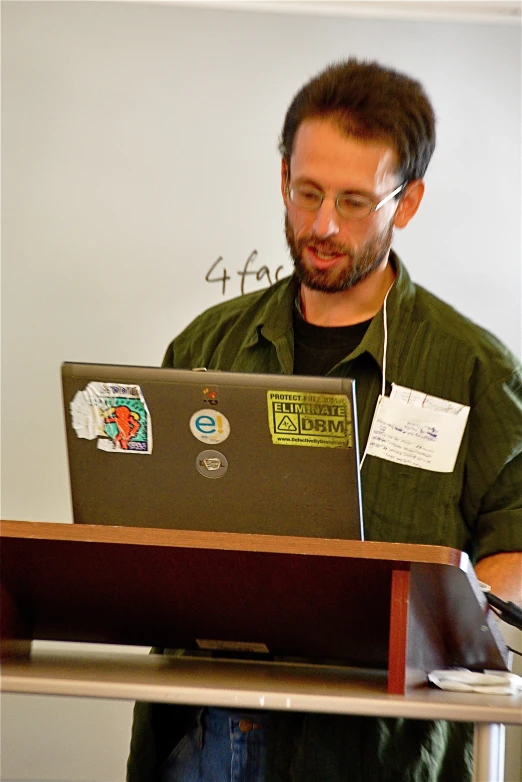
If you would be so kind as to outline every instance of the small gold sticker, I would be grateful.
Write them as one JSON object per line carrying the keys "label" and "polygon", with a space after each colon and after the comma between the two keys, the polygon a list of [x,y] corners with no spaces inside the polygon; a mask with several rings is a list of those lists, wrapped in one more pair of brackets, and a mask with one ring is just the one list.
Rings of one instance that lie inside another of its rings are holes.
{"label": "small gold sticker", "polygon": [[334,395],[323,393],[305,393],[298,391],[269,391],[267,393],[268,420],[273,444],[318,447],[348,448],[353,446],[353,430],[350,401],[346,395]]}

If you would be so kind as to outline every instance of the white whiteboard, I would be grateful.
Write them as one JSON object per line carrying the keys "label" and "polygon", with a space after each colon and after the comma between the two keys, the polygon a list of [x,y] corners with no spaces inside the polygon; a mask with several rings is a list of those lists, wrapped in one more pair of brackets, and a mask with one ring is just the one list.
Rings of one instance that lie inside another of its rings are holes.
{"label": "white whiteboard", "polygon": [[[418,216],[394,243],[414,278],[494,332],[515,351],[520,353],[520,31],[513,26],[325,17],[133,3],[2,3],[2,138],[4,434],[3,515],[11,518],[66,521],[71,519],[58,368],[63,360],[158,364],[169,341],[201,310],[223,299],[223,283],[204,280],[213,264],[215,278],[227,270],[225,298],[265,285],[280,267],[291,270],[283,237],[277,144],[285,109],[301,83],[330,61],[352,55],[377,59],[419,77],[431,95],[438,115],[438,145],[427,179],[427,194]],[[240,273],[255,250],[247,270],[259,272],[242,278]]]}

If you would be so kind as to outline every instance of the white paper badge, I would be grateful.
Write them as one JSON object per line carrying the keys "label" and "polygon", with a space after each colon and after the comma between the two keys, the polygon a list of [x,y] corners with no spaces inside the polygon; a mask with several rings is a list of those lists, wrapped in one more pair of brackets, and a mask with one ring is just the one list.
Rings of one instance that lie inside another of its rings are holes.
{"label": "white paper badge", "polygon": [[214,410],[202,409],[193,414],[190,420],[190,429],[192,433],[199,441],[209,444],[217,444],[221,443],[227,439],[230,433],[230,424],[226,417],[221,413]]}
{"label": "white paper badge", "polygon": [[[470,407],[447,402],[445,410],[438,403],[446,400],[437,400],[437,404],[418,406],[418,397],[412,402],[405,401],[403,393],[395,397],[380,397],[376,409],[368,441],[366,453],[389,461],[437,472],[452,472],[453,470],[469,413]],[[401,392],[409,390],[401,388]]]}

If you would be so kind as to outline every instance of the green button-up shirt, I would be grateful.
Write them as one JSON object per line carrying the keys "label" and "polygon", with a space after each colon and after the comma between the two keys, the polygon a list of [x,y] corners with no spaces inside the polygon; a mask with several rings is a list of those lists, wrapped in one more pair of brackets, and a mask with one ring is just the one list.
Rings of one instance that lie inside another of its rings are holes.
{"label": "green button-up shirt", "polygon": [[[367,456],[361,469],[365,531],[366,539],[445,545],[468,551],[474,560],[497,552],[522,550],[522,367],[500,342],[420,287],[413,284],[400,260],[391,256],[398,274],[387,301],[388,345],[386,359],[386,394],[392,382],[471,407],[469,417],[453,473],[436,473]],[[267,751],[266,782],[455,782],[465,782],[471,778],[471,728],[467,723],[286,713],[272,713]],[[164,366],[266,373],[291,374],[293,370],[293,310],[296,292],[295,281],[289,277],[268,289],[222,303],[202,314],[168,347]],[[128,782],[150,782],[156,778],[160,764],[194,718],[194,709],[160,704],[136,704]],[[384,334],[383,311],[375,316],[359,346],[328,374],[355,377],[361,453],[367,440],[382,381]]]}

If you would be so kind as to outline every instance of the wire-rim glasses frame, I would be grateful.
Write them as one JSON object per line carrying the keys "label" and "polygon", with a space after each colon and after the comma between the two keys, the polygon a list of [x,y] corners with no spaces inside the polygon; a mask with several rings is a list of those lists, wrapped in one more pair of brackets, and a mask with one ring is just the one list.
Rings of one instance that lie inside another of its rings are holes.
{"label": "wire-rim glasses frame", "polygon": [[[342,192],[336,196],[335,205],[337,212],[344,218],[354,220],[364,219],[380,209],[389,201],[400,193],[406,188],[408,181],[406,181],[376,203],[367,197],[356,193]],[[292,204],[298,208],[310,212],[319,210],[326,196],[322,191],[310,185],[293,185],[289,183],[286,187],[286,191]]]}

